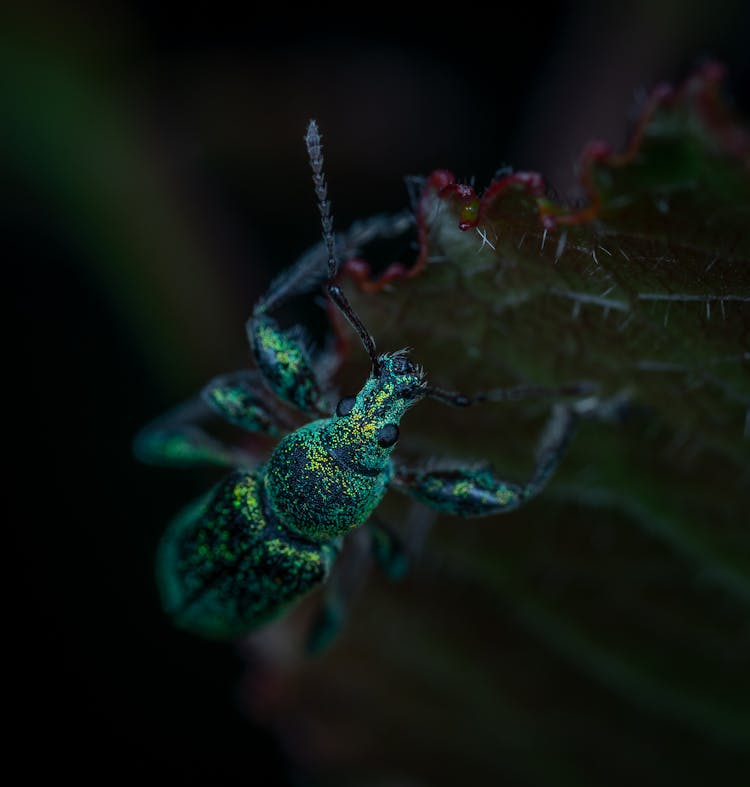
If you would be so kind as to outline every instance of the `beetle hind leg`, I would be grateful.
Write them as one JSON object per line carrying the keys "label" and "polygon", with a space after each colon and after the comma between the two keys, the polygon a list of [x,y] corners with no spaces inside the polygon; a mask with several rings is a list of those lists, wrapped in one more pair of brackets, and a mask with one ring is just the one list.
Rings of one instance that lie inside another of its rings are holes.
{"label": "beetle hind leg", "polygon": [[205,422],[211,414],[202,399],[196,396],[179,405],[140,429],[133,442],[133,452],[137,459],[147,464],[170,467],[187,467],[206,464],[230,467],[240,465],[256,464],[251,453],[235,446],[229,445],[211,435],[205,428]]}
{"label": "beetle hind leg", "polygon": [[199,396],[194,396],[148,424],[137,434],[133,446],[136,457],[145,463],[166,466],[188,466],[206,464],[225,466],[255,466],[258,462],[251,449],[228,444],[214,436],[206,428],[214,415],[250,433],[275,435],[294,426],[285,414],[268,401],[271,397],[261,382],[260,375],[255,371],[241,370],[216,377],[207,384]]}
{"label": "beetle hind leg", "polygon": [[406,547],[396,535],[378,520],[371,518],[362,529],[358,530],[350,536],[345,551],[336,563],[325,589],[321,605],[307,635],[306,650],[311,655],[322,653],[331,646],[345,625],[357,594],[365,583],[374,563],[381,569],[389,580],[401,580],[408,569],[409,559]]}

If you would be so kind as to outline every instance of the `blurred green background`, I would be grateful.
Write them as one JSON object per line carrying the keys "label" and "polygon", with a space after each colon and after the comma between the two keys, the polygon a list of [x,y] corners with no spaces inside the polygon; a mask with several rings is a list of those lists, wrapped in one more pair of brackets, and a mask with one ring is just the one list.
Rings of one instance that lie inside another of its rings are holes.
{"label": "blurred green background", "polygon": [[[308,784],[289,742],[245,714],[238,687],[245,661],[230,647],[205,643],[173,630],[159,610],[151,571],[155,545],[168,518],[211,480],[203,473],[173,473],[140,467],[131,459],[130,442],[138,427],[218,373],[247,363],[243,323],[270,278],[320,237],[302,137],[308,118],[318,118],[327,144],[328,174],[337,225],[408,205],[404,176],[446,167],[483,187],[503,164],[542,171],[563,196],[577,197],[574,163],[584,143],[597,137],[621,146],[638,96],[658,81],[678,81],[703,57],[719,58],[729,66],[728,91],[747,118],[750,101],[749,22],[746,2],[632,2],[607,11],[594,2],[548,2],[504,12],[498,26],[477,7],[453,7],[429,17],[386,7],[368,8],[366,18],[282,9],[239,13],[219,4],[194,12],[118,2],[65,8],[31,1],[2,10],[0,30],[0,152],[4,264],[13,306],[7,345],[11,353],[12,446],[9,573],[13,581],[7,647],[19,658],[11,682],[16,733],[39,753],[26,766],[77,774],[81,780],[152,777],[185,783],[234,784],[262,780],[262,784]],[[557,674],[543,663],[539,671],[550,681]],[[377,685],[378,659],[367,664]]]}

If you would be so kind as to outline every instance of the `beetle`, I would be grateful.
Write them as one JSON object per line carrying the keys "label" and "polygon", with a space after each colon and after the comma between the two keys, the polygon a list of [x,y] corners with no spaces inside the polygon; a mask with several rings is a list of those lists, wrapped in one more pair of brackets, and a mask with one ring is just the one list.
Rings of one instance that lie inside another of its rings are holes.
{"label": "beetle", "polygon": [[[246,328],[256,368],[218,377],[208,384],[199,397],[147,426],[135,440],[135,453],[146,463],[189,464],[206,461],[232,466],[232,473],[174,519],[159,543],[156,574],[164,608],[178,626],[210,638],[235,639],[284,613],[311,590],[329,580],[345,536],[367,524],[372,531],[381,564],[392,574],[398,574],[404,554],[398,543],[372,519],[387,489],[393,488],[438,511],[462,517],[486,516],[511,511],[538,495],[558,465],[585,408],[556,404],[538,451],[536,468],[527,483],[504,482],[488,467],[411,468],[399,465],[392,457],[404,414],[421,400],[431,398],[459,408],[485,402],[554,395],[581,397],[591,393],[591,384],[499,389],[470,396],[430,385],[422,368],[414,363],[406,350],[381,354],[338,282],[340,264],[323,166],[321,139],[316,122],[311,120],[305,138],[321,220],[328,278],[306,258],[275,281],[255,306]],[[270,313],[289,298],[310,289],[316,278],[324,281],[327,297],[352,325],[369,357],[371,370],[359,393],[341,398],[332,409],[300,328],[283,330]],[[200,415],[207,407],[221,418],[249,432],[282,435],[265,464],[250,470],[239,452],[210,437],[200,426]],[[318,628],[318,644],[328,641],[342,621],[334,591]],[[274,403],[274,397],[313,419],[297,429]]]}

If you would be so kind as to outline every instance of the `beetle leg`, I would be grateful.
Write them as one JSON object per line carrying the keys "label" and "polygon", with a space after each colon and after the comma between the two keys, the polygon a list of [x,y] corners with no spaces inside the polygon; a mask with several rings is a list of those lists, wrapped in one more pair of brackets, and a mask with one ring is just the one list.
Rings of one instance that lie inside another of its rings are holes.
{"label": "beetle leg", "polygon": [[240,463],[236,449],[226,445],[207,433],[200,422],[208,415],[206,406],[199,397],[194,397],[151,422],[138,432],[133,443],[134,454],[141,461],[148,464],[176,467],[209,464],[224,466],[234,466]]}
{"label": "beetle leg", "polygon": [[258,312],[247,322],[247,334],[260,373],[266,383],[277,396],[305,413],[319,417],[330,415],[331,407],[324,394],[316,373],[302,328],[298,326],[283,331],[272,317]]}
{"label": "beetle leg", "polygon": [[542,438],[537,455],[537,464],[530,480],[523,485],[500,480],[489,467],[471,468],[462,467],[434,470],[424,470],[397,468],[391,482],[394,488],[439,511],[465,517],[472,517],[495,514],[513,510],[540,493],[559,464],[572,438],[578,418],[572,409],[558,404],[553,411]]}
{"label": "beetle leg", "polygon": [[250,450],[229,445],[211,435],[204,426],[214,414],[251,432],[273,434],[292,426],[283,416],[269,407],[264,399],[258,373],[248,371],[239,371],[213,379],[203,390],[201,395],[193,397],[147,425],[136,436],[133,447],[136,457],[145,463],[166,466],[190,466],[204,464],[227,466],[256,466],[258,462]]}
{"label": "beetle leg", "polygon": [[331,645],[345,624],[355,597],[363,585],[374,561],[391,581],[401,579],[407,571],[409,560],[406,546],[396,534],[379,520],[373,517],[366,523],[366,529],[357,530],[349,538],[345,552],[335,565],[330,579],[326,586],[323,601],[307,636],[306,649],[308,653],[315,654],[321,653]]}
{"label": "beetle leg", "polygon": [[596,384],[588,381],[583,381],[557,386],[521,385],[508,388],[495,389],[470,395],[431,386],[426,387],[425,396],[455,407],[465,407],[485,402],[505,402],[539,398],[574,397],[590,396],[596,391]]}
{"label": "beetle leg", "polygon": [[344,550],[333,566],[330,577],[325,587],[322,603],[307,635],[306,649],[309,654],[319,654],[328,649],[334,641],[344,626],[355,597],[364,584],[372,563],[368,534],[362,529],[358,529],[348,537]]}
{"label": "beetle leg", "polygon": [[268,401],[258,372],[242,370],[216,377],[205,386],[201,395],[207,406],[225,420],[250,432],[277,435],[282,428],[287,429],[294,428],[294,424]]}
{"label": "beetle leg", "polygon": [[410,560],[407,546],[403,541],[393,530],[378,519],[371,517],[367,524],[371,540],[371,549],[374,560],[388,578],[394,580],[402,579],[407,572]]}

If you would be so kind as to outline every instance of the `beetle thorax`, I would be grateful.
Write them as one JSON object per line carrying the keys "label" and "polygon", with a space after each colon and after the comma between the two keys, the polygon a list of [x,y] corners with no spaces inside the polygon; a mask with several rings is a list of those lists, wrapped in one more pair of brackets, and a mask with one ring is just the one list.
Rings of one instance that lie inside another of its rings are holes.
{"label": "beetle thorax", "polygon": [[357,453],[336,448],[336,442],[330,442],[330,421],[323,420],[311,423],[288,435],[278,444],[268,463],[265,476],[265,491],[270,510],[274,517],[291,530],[319,542],[333,539],[364,523],[382,499],[390,476],[390,463],[386,457],[379,467],[368,467],[357,465]]}

